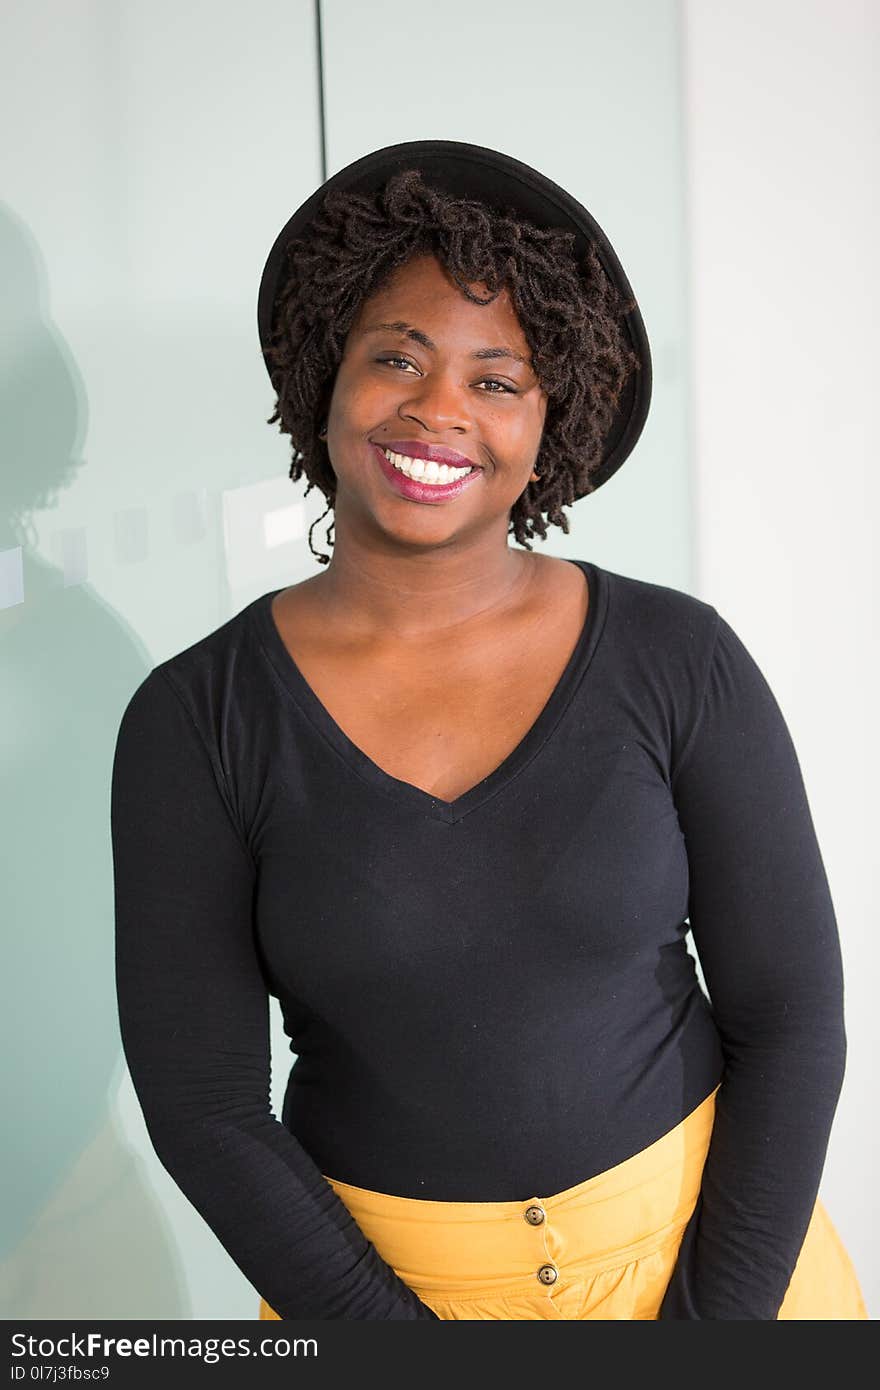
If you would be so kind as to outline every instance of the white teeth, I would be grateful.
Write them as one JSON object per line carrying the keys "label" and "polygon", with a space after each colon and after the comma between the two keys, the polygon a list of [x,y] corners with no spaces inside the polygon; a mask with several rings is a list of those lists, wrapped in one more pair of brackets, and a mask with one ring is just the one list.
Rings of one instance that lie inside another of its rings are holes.
{"label": "white teeth", "polygon": [[421,459],[414,459],[383,449],[386,456],[398,470],[424,483],[438,485],[450,482],[465,476],[472,471],[472,467],[453,468],[445,464],[439,465],[432,460],[427,462]]}

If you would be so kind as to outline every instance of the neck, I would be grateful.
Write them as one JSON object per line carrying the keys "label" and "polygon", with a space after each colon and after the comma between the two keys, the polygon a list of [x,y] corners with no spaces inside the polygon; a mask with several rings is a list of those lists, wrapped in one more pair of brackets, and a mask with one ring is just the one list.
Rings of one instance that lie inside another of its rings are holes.
{"label": "neck", "polygon": [[506,542],[487,544],[485,538],[474,544],[415,549],[365,547],[336,534],[331,563],[309,582],[326,611],[361,639],[375,633],[411,641],[481,622],[521,603],[535,578],[537,555],[510,548]]}

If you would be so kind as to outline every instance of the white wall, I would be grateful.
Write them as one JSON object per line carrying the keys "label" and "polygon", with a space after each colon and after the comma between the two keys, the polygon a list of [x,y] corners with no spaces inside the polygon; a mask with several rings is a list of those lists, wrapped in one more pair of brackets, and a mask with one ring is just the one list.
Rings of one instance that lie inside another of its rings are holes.
{"label": "white wall", "polygon": [[847,984],[848,1069],[829,1149],[821,1194],[857,1266],[871,1318],[880,1314],[876,1174],[880,1163],[874,1061],[878,1041],[876,992],[878,904],[877,876],[878,690],[877,572],[878,458],[872,410],[877,399],[878,247],[880,243],[876,164],[880,103],[877,85],[880,7],[872,0],[683,0],[683,21],[691,297],[692,424],[698,592],[725,614],[760,663],[782,706],[797,747],[839,920]]}

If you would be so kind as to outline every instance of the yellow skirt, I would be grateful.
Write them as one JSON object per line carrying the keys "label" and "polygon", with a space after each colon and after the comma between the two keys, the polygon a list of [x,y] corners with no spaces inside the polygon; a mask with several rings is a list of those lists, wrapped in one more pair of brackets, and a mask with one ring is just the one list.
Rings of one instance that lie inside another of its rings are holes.
{"label": "yellow skirt", "polygon": [[[675,1128],[630,1159],[573,1187],[552,1195],[507,1202],[445,1202],[398,1197],[327,1179],[381,1256],[441,1319],[504,1320],[555,1319],[656,1320],[685,1228],[695,1206],[714,1119],[714,1092]],[[778,1319],[858,1320],[868,1318],[856,1272],[821,1202],[817,1201]],[[261,1298],[259,1319],[281,1319]]]}

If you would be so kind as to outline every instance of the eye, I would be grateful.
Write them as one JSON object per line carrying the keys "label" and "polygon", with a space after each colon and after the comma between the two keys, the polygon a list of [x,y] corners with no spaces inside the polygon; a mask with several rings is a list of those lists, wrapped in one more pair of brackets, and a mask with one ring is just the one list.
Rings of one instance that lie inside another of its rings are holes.
{"label": "eye", "polygon": [[[500,388],[502,393],[514,394],[518,394],[517,390],[508,383],[496,378],[482,378],[480,384],[486,383]],[[374,360],[380,363],[386,363],[390,365],[397,363],[403,363],[408,366],[414,366],[408,359],[397,356],[391,357],[381,357]],[[486,394],[500,394],[497,390],[483,393]]]}
{"label": "eye", "polygon": [[[517,394],[516,389],[506,382],[493,378],[484,378],[483,380],[489,384],[499,386],[503,392],[511,394]],[[487,394],[499,394],[494,391]]]}
{"label": "eye", "polygon": [[381,363],[386,363],[389,365],[396,363],[403,363],[412,366],[413,364],[409,363],[408,359],[400,357],[381,357],[374,360]]}

